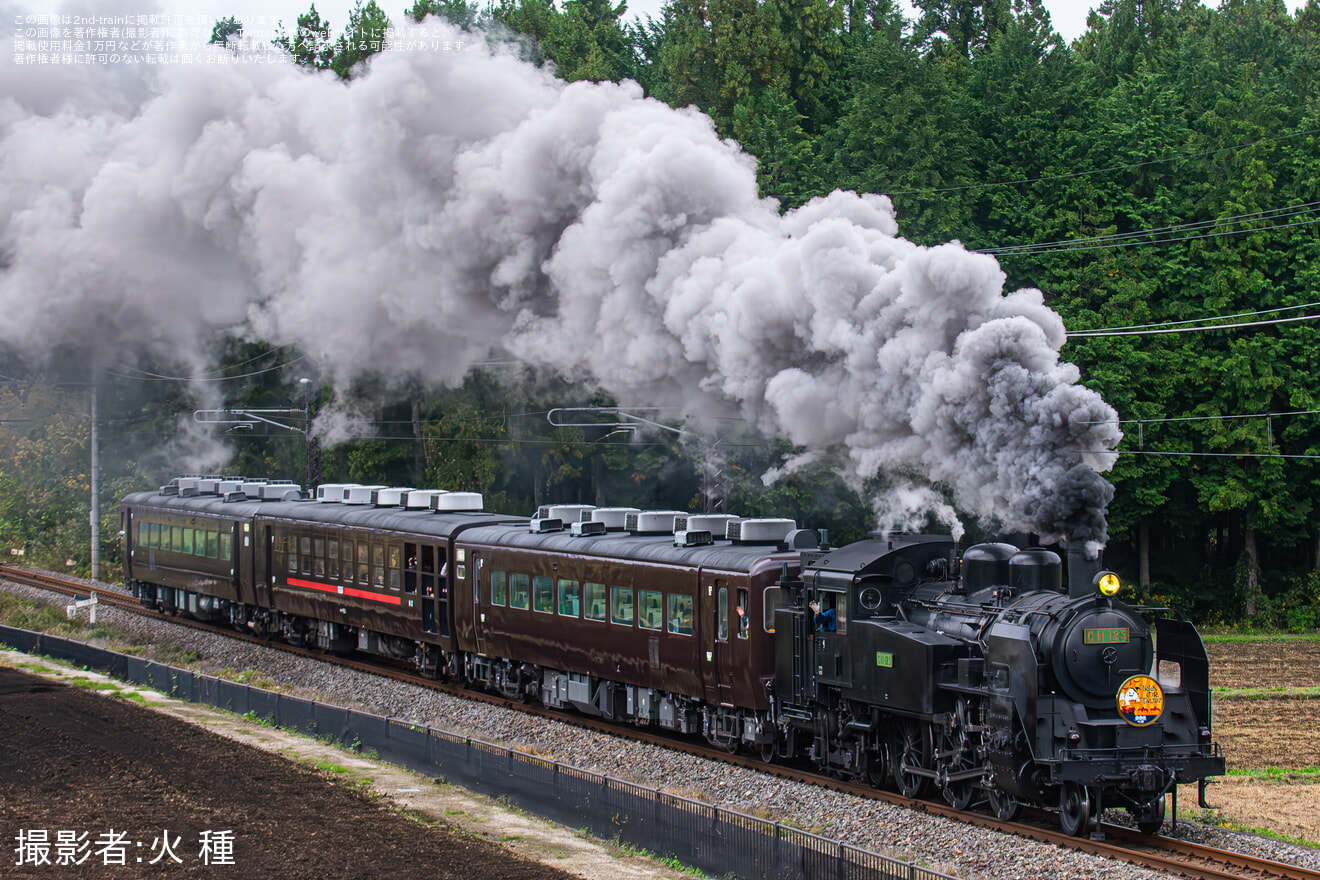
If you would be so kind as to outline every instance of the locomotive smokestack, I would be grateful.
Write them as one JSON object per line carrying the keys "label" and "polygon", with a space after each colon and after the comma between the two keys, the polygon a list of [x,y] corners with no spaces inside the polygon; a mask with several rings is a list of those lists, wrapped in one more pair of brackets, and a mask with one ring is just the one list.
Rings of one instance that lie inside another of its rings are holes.
{"label": "locomotive smokestack", "polygon": [[1098,552],[1092,557],[1088,557],[1086,551],[1087,543],[1083,540],[1072,539],[1068,541],[1067,556],[1068,593],[1070,598],[1076,599],[1090,595],[1094,592],[1093,579],[1102,570],[1102,555]]}

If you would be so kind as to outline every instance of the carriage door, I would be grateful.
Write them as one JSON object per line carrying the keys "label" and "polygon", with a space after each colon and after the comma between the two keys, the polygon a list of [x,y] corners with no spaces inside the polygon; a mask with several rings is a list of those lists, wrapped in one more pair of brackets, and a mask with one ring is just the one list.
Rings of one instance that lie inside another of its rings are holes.
{"label": "carriage door", "polygon": [[472,558],[471,589],[474,603],[473,614],[475,640],[478,653],[484,654],[486,642],[490,633],[490,622],[487,617],[493,605],[489,600],[483,608],[481,601],[481,592],[483,588],[484,557],[479,554],[474,553]]}
{"label": "carriage door", "polygon": [[733,599],[727,579],[703,579],[705,583],[703,592],[707,607],[706,615],[707,619],[703,628],[703,649],[706,653],[705,676],[706,701],[718,705],[731,705],[733,700],[733,653],[730,637],[730,617]]}
{"label": "carriage door", "polygon": [[426,633],[437,633],[437,620],[436,607],[438,590],[437,585],[437,555],[435,547],[431,545],[420,545],[406,544],[404,553],[412,552],[417,555],[405,560],[410,570],[415,557],[417,571],[407,570],[405,577],[405,588],[408,589],[410,580],[415,580],[415,585],[411,588],[420,590],[423,628]]}
{"label": "carriage door", "polygon": [[125,542],[123,553],[127,579],[132,580],[134,576],[133,569],[133,554],[136,547],[136,536],[135,532],[136,526],[133,519],[131,509],[126,508],[123,512],[121,523],[121,532],[124,536]]}

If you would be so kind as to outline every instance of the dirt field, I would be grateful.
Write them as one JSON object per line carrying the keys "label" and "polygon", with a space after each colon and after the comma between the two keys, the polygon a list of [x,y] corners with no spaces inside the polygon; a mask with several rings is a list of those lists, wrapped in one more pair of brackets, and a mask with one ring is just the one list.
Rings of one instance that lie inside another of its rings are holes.
{"label": "dirt field", "polygon": [[[1231,691],[1215,698],[1215,739],[1221,743],[1230,770],[1298,770],[1311,772],[1281,773],[1276,777],[1229,775],[1210,788],[1208,801],[1221,809],[1221,819],[1242,827],[1271,829],[1286,836],[1320,843],[1320,772],[1320,703],[1320,698],[1291,698],[1245,699]],[[1269,688],[1314,688],[1320,685],[1320,641],[1282,641],[1209,644],[1212,687],[1238,690]],[[1181,808],[1190,809],[1195,802],[1193,789],[1182,795]]]}
{"label": "dirt field", "polygon": [[[39,878],[61,876],[133,878],[219,875],[317,880],[327,877],[361,878],[422,876],[460,880],[492,876],[520,880],[569,880],[570,875],[551,867],[525,860],[490,842],[402,817],[350,785],[138,706],[0,666],[0,830],[8,842],[0,875]],[[50,865],[16,865],[20,834],[44,829]],[[76,846],[74,860],[87,856],[84,864],[59,866],[58,831],[86,834],[86,847]],[[123,846],[108,846],[111,831],[124,834]],[[214,845],[204,858],[200,841],[208,836]],[[225,840],[231,841],[226,867]]]}

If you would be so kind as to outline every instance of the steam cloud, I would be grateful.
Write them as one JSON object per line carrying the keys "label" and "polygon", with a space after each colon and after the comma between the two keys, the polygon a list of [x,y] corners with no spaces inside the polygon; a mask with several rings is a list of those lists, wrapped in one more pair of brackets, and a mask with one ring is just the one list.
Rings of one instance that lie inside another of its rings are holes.
{"label": "steam cloud", "polygon": [[217,333],[238,333],[299,348],[339,387],[366,373],[453,384],[495,348],[600,384],[625,401],[682,406],[691,417],[737,412],[808,450],[844,449],[854,479],[885,471],[896,488],[875,502],[881,518],[939,506],[930,484],[946,488],[963,511],[1017,529],[1102,543],[1110,488],[1095,472],[1111,468],[1119,435],[1113,411],[1058,356],[1065,328],[1036,289],[1005,293],[997,261],[951,244],[925,249],[901,238],[887,197],[836,192],[782,215],[757,193],[753,159],[717,136],[706,116],[644,99],[635,84],[564,84],[480,39],[454,32],[462,51],[385,52],[349,85],[287,65],[220,63],[129,68],[0,65],[0,343],[28,353],[76,350],[107,364],[138,348],[199,364]]}

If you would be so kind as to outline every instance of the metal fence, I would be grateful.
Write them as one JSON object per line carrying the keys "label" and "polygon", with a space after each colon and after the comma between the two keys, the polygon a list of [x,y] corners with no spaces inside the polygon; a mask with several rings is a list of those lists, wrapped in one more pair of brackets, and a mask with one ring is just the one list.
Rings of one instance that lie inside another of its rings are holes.
{"label": "metal fence", "polygon": [[108,673],[182,699],[257,718],[273,725],[377,754],[386,761],[507,802],[561,824],[676,860],[714,876],[779,880],[952,880],[946,875],[787,826],[466,737],[154,663],[68,639],[0,626],[0,643]]}

